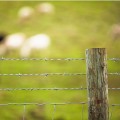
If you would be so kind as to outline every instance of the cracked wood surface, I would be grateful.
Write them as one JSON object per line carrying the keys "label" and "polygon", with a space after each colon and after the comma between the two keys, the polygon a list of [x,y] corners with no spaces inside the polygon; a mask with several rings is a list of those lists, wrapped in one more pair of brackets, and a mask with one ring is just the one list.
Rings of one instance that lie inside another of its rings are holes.
{"label": "cracked wood surface", "polygon": [[106,64],[107,56],[106,49],[104,48],[94,48],[90,49],[87,49],[86,52],[86,56],[87,74],[87,79],[88,97],[88,120],[109,120],[109,116],[108,99],[108,88],[107,71],[107,62]]}

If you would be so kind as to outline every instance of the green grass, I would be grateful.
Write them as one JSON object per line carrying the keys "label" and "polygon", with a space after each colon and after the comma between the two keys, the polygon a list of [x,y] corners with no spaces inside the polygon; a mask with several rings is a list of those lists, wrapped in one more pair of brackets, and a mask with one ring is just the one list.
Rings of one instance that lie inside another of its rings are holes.
{"label": "green grass", "polygon": [[[41,15],[36,12],[32,18],[23,24],[19,23],[17,15],[18,10],[23,6],[32,6],[34,9],[39,2],[15,1],[8,2],[0,1],[0,31],[4,31],[11,34],[18,32],[23,32],[29,37],[36,34],[40,33],[44,33],[48,34],[51,38],[52,42],[50,47],[46,50],[41,51],[31,55],[31,57],[47,57],[53,58],[62,57],[60,58],[68,57],[77,58],[81,57],[85,57],[85,49],[91,48],[102,47],[107,48],[108,53],[108,57],[119,57],[120,55],[119,50],[120,52],[120,41],[113,41],[110,34],[110,31],[113,24],[119,23],[120,18],[119,13],[120,7],[119,9],[120,2],[51,2],[55,7],[55,13],[52,15]],[[61,62],[55,61],[56,62],[50,61],[47,62],[43,61],[29,61],[31,62],[23,61],[0,61],[0,73],[33,73],[56,72],[85,72],[85,61],[71,61],[67,62],[59,61]],[[17,102],[56,102],[76,102],[87,101],[87,95],[86,91],[22,91],[4,92],[0,91],[0,103]],[[0,77],[0,87],[47,87],[82,87],[80,86],[86,87],[86,80],[85,76],[79,76],[67,77],[60,76],[58,77],[54,76],[49,77]],[[56,106],[55,120],[82,120],[83,115],[83,120],[87,120],[87,105],[84,105],[84,111],[82,116],[82,105],[63,105],[59,106]],[[54,109],[52,105],[38,106],[31,105],[33,106],[26,106],[26,120],[51,120]],[[21,120],[23,115],[23,106],[1,106],[0,113],[0,120]],[[119,103],[119,91],[109,91],[109,104]],[[108,62],[108,72],[120,72],[120,63],[116,62]],[[109,87],[119,87],[120,82],[119,77],[115,76],[109,76]],[[120,118],[119,112],[120,108],[118,107],[110,107],[110,111],[112,110],[113,113],[112,118],[114,120],[119,120]],[[19,57],[18,52],[14,54],[7,55],[4,57]]]}

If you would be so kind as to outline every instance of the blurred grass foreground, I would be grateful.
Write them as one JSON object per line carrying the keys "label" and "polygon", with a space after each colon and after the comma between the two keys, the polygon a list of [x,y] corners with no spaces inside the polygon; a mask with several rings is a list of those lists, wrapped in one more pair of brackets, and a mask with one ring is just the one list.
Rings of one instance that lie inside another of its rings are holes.
{"label": "blurred grass foreground", "polygon": [[[93,47],[94,48],[98,47],[99,48],[103,47],[107,48],[108,58],[116,57],[120,57],[120,2],[79,2],[57,2],[22,1],[0,1],[0,57],[17,58],[30,57],[45,58],[85,58],[85,49]],[[23,120],[68,120],[87,120],[87,105],[71,105],[73,104],[65,105],[60,105],[54,106],[49,104],[47,105],[40,106],[34,105],[20,105],[0,106],[0,120]],[[87,91],[85,90],[79,91],[75,90],[64,91],[66,90],[54,91],[55,90],[47,91],[40,90],[42,91],[0,91],[0,104],[13,103],[55,103],[78,102],[87,102]],[[28,74],[43,73],[86,73],[85,65],[85,61],[36,61],[0,61],[0,74],[7,74],[14,73],[12,74],[24,73]],[[69,88],[86,87],[86,80],[85,76],[20,76],[22,77],[14,76],[0,76],[0,88],[65,88]],[[109,104],[120,104],[120,91],[109,91]],[[115,76],[108,76],[109,83],[109,87],[120,87],[119,77]],[[108,62],[108,72],[120,72],[119,62]],[[110,107],[110,113],[112,110],[112,120],[120,120],[120,107]]]}

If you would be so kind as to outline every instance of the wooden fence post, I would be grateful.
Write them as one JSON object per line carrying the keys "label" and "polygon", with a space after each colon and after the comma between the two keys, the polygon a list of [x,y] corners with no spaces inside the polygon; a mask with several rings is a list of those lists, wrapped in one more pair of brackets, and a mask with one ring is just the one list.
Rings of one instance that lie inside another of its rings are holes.
{"label": "wooden fence post", "polygon": [[88,97],[88,120],[109,120],[109,115],[108,98],[108,88],[107,71],[107,62],[106,64],[107,56],[106,49],[104,48],[91,48],[86,50],[86,56],[87,74],[87,79]]}

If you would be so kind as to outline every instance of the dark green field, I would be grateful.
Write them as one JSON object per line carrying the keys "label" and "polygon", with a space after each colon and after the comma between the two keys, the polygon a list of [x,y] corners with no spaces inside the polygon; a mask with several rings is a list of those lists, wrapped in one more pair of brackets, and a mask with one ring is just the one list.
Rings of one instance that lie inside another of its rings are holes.
{"label": "dark green field", "polygon": [[[35,9],[37,4],[41,2],[26,1],[20,2],[15,1],[7,2],[9,1],[4,2],[0,1],[0,31],[4,31],[10,34],[18,32],[23,32],[29,37],[36,34],[40,33],[44,33],[48,34],[51,38],[51,44],[49,48],[31,55],[31,57],[50,58],[85,58],[85,50],[89,48],[99,48],[103,47],[107,49],[108,58],[114,58],[112,57],[120,58],[120,39],[114,41],[111,36],[111,29],[114,24],[120,23],[120,2],[51,2],[55,7],[55,13],[51,15],[41,15],[35,12],[33,17],[26,22],[22,24],[19,23],[17,14],[19,9],[24,6],[30,6]],[[40,103],[53,103],[76,102],[87,102],[87,90],[78,91],[80,90],[58,91],[49,91],[0,91],[0,104],[9,103],[25,103],[29,102]],[[84,60],[82,61],[18,61],[0,61],[0,73],[64,73],[86,73],[86,64]],[[0,88],[38,88],[36,87],[45,88],[69,88],[86,87],[86,76],[85,75],[81,76],[49,76],[45,77],[41,76],[34,77],[28,76],[24,77],[10,76],[0,76]],[[54,120],[87,120],[87,105],[60,105],[56,106],[56,110],[54,112],[54,106],[49,104],[42,106],[30,105],[26,106],[25,116],[25,120],[51,120],[54,113]],[[24,106],[10,105],[12,106],[0,106],[0,120],[23,120],[24,110]],[[109,104],[120,104],[120,91],[115,91],[109,90]],[[108,76],[109,87],[120,87],[120,76]],[[120,62],[108,61],[108,72],[120,72]],[[112,111],[111,120],[120,120],[120,107],[110,107],[110,115]],[[17,51],[16,53],[7,55],[3,57],[20,57]]]}

